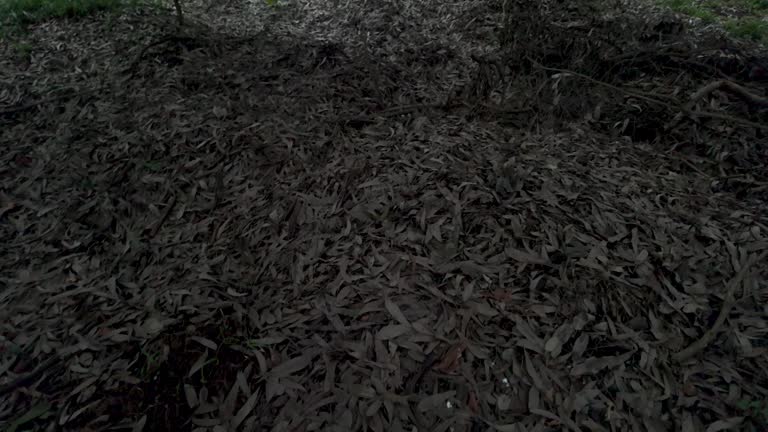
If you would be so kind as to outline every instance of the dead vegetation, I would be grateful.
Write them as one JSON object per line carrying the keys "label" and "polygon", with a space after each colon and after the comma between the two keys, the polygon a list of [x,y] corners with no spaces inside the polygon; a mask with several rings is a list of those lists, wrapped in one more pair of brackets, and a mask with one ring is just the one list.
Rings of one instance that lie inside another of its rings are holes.
{"label": "dead vegetation", "polygon": [[110,26],[103,20],[45,23],[26,36],[32,51],[20,57],[11,43],[0,44],[0,180],[0,420],[11,430],[367,430],[502,431],[545,430],[763,430],[768,420],[766,238],[766,90],[764,53],[717,37],[695,35],[673,18],[606,5],[475,1],[449,3],[381,0],[346,3],[327,1],[274,8],[237,3],[185,9],[186,33],[169,35],[173,17],[131,14]]}

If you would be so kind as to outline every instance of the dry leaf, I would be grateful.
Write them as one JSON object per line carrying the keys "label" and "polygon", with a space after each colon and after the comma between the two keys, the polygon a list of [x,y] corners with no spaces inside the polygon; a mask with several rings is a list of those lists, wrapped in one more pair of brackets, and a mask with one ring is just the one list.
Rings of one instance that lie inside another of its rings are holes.
{"label": "dry leaf", "polygon": [[459,367],[462,354],[467,347],[466,342],[460,342],[449,349],[445,354],[441,360],[435,367],[435,369],[444,373],[449,374],[454,373]]}
{"label": "dry leaf", "polygon": [[381,328],[377,334],[376,333],[376,338],[380,340],[388,340],[396,338],[405,334],[410,331],[410,326],[404,325],[388,325],[388,326]]}

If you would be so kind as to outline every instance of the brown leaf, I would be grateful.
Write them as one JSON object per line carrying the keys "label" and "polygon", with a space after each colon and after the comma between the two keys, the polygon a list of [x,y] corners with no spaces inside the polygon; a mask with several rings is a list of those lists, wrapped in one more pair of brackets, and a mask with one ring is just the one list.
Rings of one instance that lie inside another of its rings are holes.
{"label": "brown leaf", "polygon": [[410,323],[402,312],[398,305],[391,301],[389,297],[385,297],[384,303],[387,310],[399,323],[405,326],[410,326]]}
{"label": "brown leaf", "polygon": [[453,374],[459,367],[462,354],[467,347],[466,343],[462,341],[449,349],[438,364],[434,368],[437,370],[447,374]]}
{"label": "brown leaf", "polygon": [[288,360],[274,367],[269,371],[269,375],[276,378],[286,377],[303,369],[310,365],[315,355],[313,354],[306,354]]}
{"label": "brown leaf", "polygon": [[476,393],[474,391],[470,390],[468,395],[467,406],[471,413],[476,414],[476,415],[480,413],[480,408]]}
{"label": "brown leaf", "polygon": [[389,325],[384,327],[377,333],[376,338],[382,340],[388,340],[396,338],[401,336],[410,331],[410,326],[404,325]]}

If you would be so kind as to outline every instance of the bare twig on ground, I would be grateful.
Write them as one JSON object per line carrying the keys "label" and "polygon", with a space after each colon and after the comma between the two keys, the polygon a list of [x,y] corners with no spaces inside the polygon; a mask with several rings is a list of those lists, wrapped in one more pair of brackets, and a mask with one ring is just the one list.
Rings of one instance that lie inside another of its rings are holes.
{"label": "bare twig on ground", "polygon": [[712,112],[702,111],[689,111],[688,114],[693,117],[707,117],[712,118],[739,123],[759,129],[768,130],[768,125],[761,124],[737,117],[731,116],[724,114]]}
{"label": "bare twig on ground", "polygon": [[162,226],[168,218],[170,214],[176,203],[177,198],[176,194],[172,193],[166,205],[166,207],[161,217],[153,227],[150,233],[150,238],[154,238],[157,234]]}
{"label": "bare twig on ground", "polygon": [[534,66],[542,70],[561,73],[568,74],[584,79],[598,85],[609,88],[646,101],[669,108],[671,110],[676,110],[677,108],[673,105],[667,102],[654,98],[642,93],[628,90],[594,78],[571,70],[547,67],[540,64],[529,57]]}
{"label": "bare twig on ground", "polygon": [[[684,106],[676,106],[677,104],[669,103],[639,92],[632,91],[604,82],[583,74],[569,70],[563,69],[546,67],[530,59],[537,68],[544,70],[570,74],[597,84],[658,105],[664,106],[673,111],[679,110],[691,117],[706,117],[724,120],[742,124],[760,129],[768,130],[768,126],[744,119],[724,114],[701,111],[690,111],[690,103]],[[745,89],[732,82],[724,81],[717,81],[718,85],[711,84],[700,90],[690,98],[693,101],[698,100],[716,88],[724,86],[737,93],[743,98],[748,98],[755,103],[765,103],[768,107],[768,100],[763,101],[763,98],[750,93]],[[668,130],[678,124],[680,119],[671,122],[666,128]],[[664,96],[654,94],[654,96]]]}
{"label": "bare twig on ground", "polygon": [[729,80],[717,80],[701,88],[691,96],[689,103],[691,106],[717,89],[722,89],[734,94],[743,100],[751,104],[761,107],[768,107],[768,98],[756,95],[752,93],[747,89]]}

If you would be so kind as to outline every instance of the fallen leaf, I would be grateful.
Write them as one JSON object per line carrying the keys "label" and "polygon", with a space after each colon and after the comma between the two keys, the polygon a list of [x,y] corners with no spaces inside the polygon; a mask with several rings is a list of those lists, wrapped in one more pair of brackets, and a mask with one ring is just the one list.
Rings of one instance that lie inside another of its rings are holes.
{"label": "fallen leaf", "polygon": [[462,354],[467,347],[466,343],[462,341],[449,349],[445,354],[441,360],[435,367],[435,369],[447,374],[454,373],[459,366]]}
{"label": "fallen leaf", "polygon": [[389,325],[384,327],[377,333],[376,338],[380,340],[388,340],[396,338],[405,334],[411,330],[410,326],[404,325]]}

